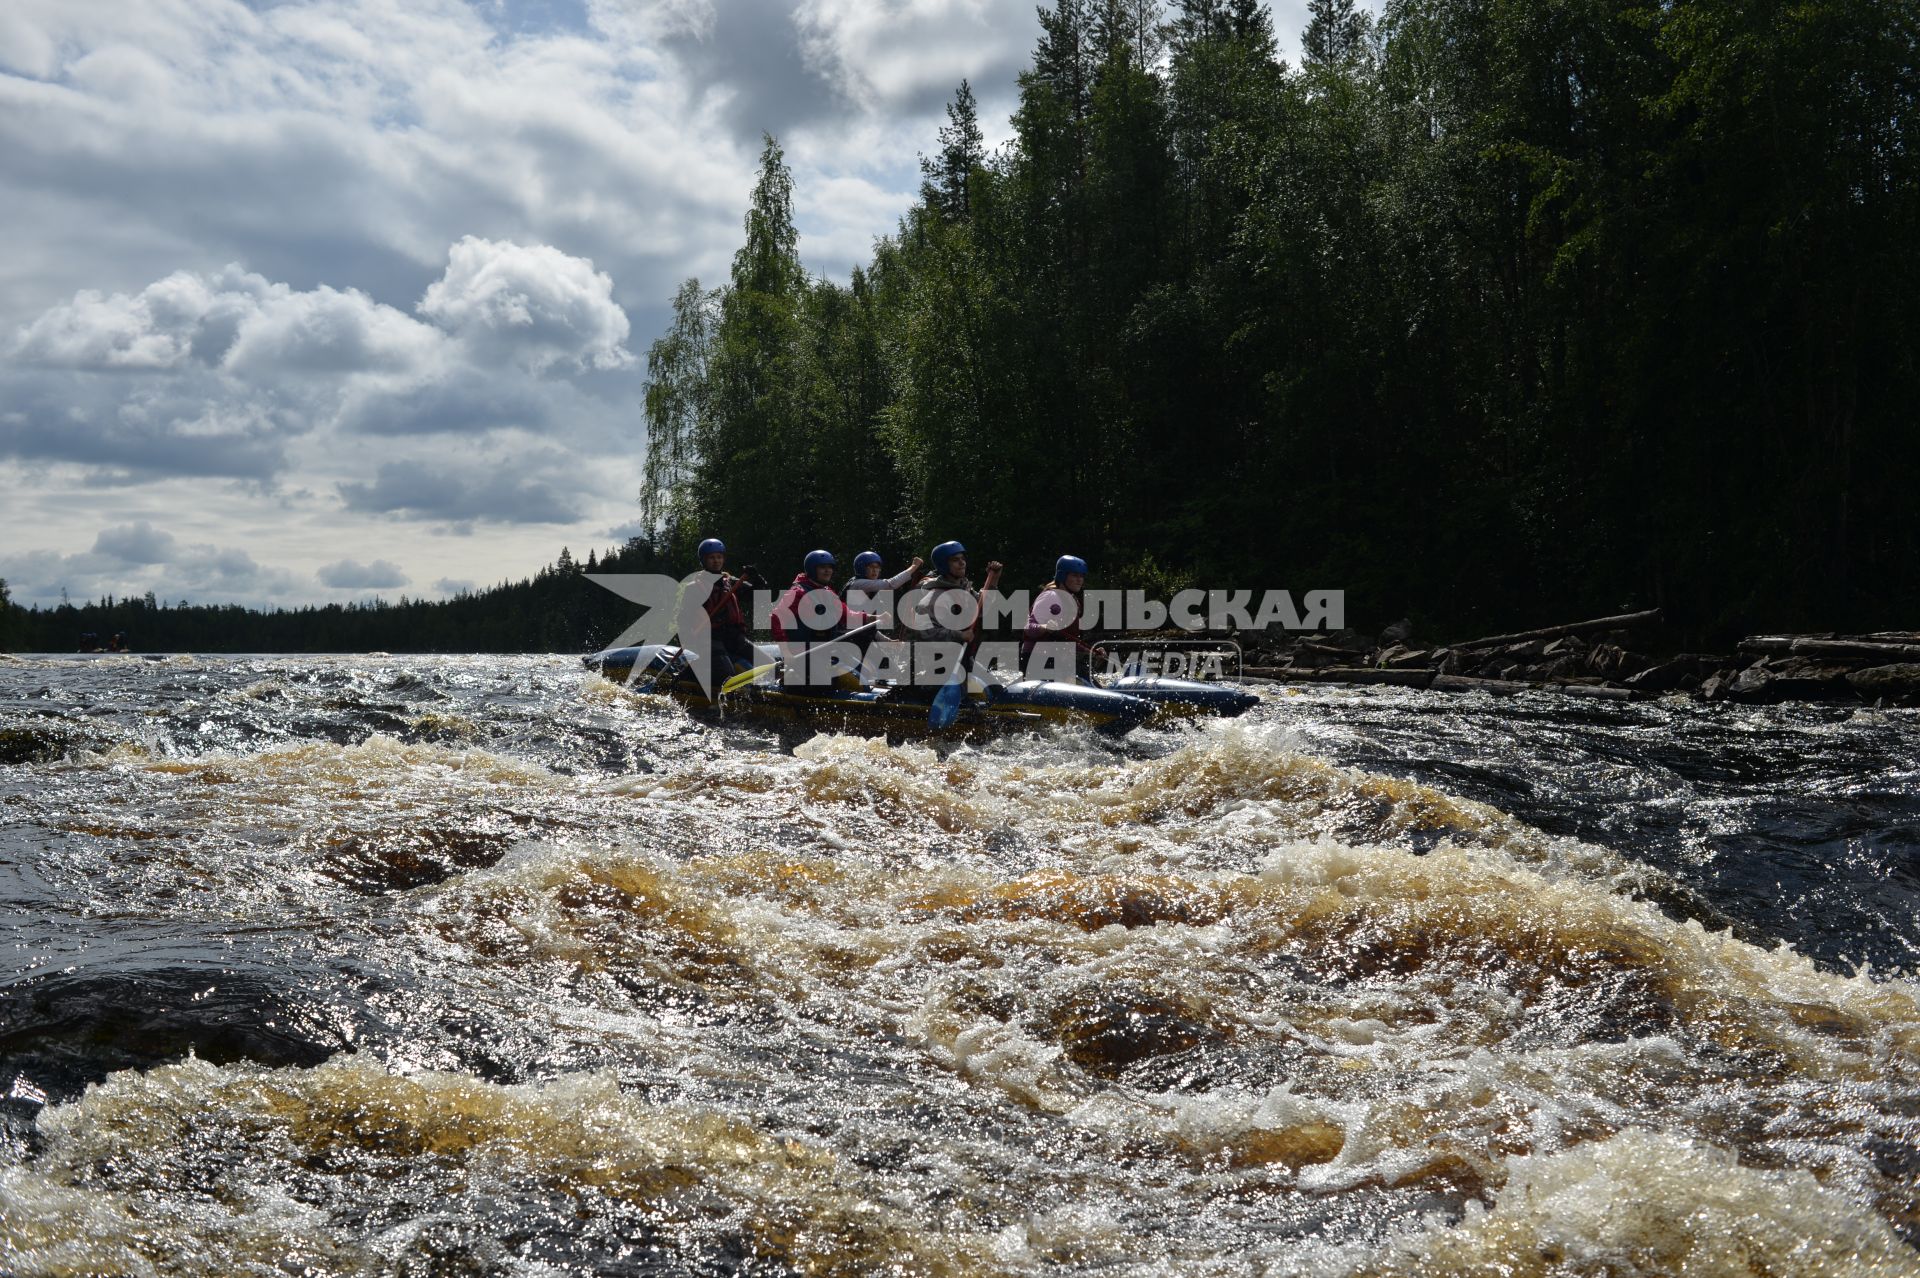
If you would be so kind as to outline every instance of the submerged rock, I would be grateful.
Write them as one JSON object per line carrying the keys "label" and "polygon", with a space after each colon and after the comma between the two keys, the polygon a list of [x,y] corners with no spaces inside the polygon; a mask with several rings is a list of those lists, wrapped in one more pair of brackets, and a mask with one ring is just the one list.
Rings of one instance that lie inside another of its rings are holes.
{"label": "submerged rock", "polygon": [[0,765],[14,766],[55,761],[63,757],[82,743],[72,734],[63,728],[53,725],[37,726],[0,729]]}

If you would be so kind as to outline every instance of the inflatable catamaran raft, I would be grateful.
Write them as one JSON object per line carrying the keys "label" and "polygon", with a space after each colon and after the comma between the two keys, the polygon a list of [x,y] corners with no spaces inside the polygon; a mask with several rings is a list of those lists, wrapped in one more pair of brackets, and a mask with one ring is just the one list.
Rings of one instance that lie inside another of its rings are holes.
{"label": "inflatable catamaran raft", "polygon": [[759,680],[724,695],[703,690],[688,668],[691,653],[672,645],[645,645],[608,650],[582,658],[587,667],[643,696],[663,697],[707,716],[761,720],[777,726],[874,735],[972,737],[1045,727],[1080,726],[1117,736],[1149,722],[1200,715],[1239,716],[1260,700],[1255,694],[1222,685],[1150,676],[1123,677],[1104,687],[1022,679],[988,686],[972,679],[953,722],[943,729],[932,726],[926,690],[883,685],[857,690],[828,686],[786,686],[772,679]]}

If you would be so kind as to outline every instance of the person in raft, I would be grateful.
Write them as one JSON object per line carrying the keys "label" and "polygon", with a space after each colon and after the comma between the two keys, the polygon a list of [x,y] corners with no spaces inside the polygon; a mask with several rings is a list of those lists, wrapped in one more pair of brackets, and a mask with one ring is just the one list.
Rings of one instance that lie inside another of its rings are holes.
{"label": "person in raft", "polygon": [[883,576],[884,566],[881,554],[869,549],[857,555],[853,562],[854,577],[845,587],[844,598],[850,608],[865,608],[871,611],[884,611],[901,591],[915,584],[924,575],[922,558],[915,556],[908,567],[890,577]]}
{"label": "person in raft", "polygon": [[[845,600],[833,592],[832,582],[836,566],[835,556],[822,548],[806,554],[801,571],[773,609],[771,622],[774,635],[789,663],[784,674],[791,682],[807,681],[806,664],[792,660],[809,647],[830,641],[854,627],[884,617],[849,609]],[[834,676],[836,684],[858,688],[858,676],[849,671]]]}
{"label": "person in raft", "polygon": [[1020,650],[1022,668],[1029,678],[1092,684],[1092,649],[1082,636],[1087,565],[1083,558],[1065,554],[1057,560],[1053,580],[1041,586],[1026,624]]}
{"label": "person in raft", "polygon": [[[967,550],[958,540],[939,543],[928,556],[934,574],[909,597],[907,607],[914,642],[964,644],[966,665],[972,670],[972,654],[978,642],[981,617],[979,593],[997,589],[1003,565],[998,561],[989,561],[982,587],[977,591],[968,578]],[[916,686],[931,696],[939,688],[919,683],[916,661]],[[991,681],[986,681],[989,687],[999,686]]]}
{"label": "person in raft", "polygon": [[708,538],[699,543],[698,554],[702,569],[717,576],[703,605],[710,631],[714,672],[723,680],[755,666],[761,658],[752,643],[747,619],[740,600],[741,592],[756,574],[749,565],[736,577],[726,572],[726,546],[718,538]]}

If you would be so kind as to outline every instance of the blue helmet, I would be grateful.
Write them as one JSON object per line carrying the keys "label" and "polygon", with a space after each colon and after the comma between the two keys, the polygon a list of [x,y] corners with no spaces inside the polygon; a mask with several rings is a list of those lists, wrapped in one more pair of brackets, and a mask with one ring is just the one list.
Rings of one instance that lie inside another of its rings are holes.
{"label": "blue helmet", "polygon": [[708,538],[698,543],[697,556],[703,560],[708,554],[717,553],[726,553],[726,548],[723,542],[716,538]]}
{"label": "blue helmet", "polygon": [[870,550],[859,553],[853,560],[853,569],[856,575],[861,574],[868,565],[879,566],[883,563],[881,556],[875,551]]}
{"label": "blue helmet", "polygon": [[945,575],[948,559],[957,554],[966,555],[966,548],[959,541],[947,541],[935,546],[930,554],[929,559],[936,573]]}
{"label": "blue helmet", "polygon": [[811,578],[817,569],[824,566],[832,566],[836,565],[836,559],[829,551],[822,549],[817,549],[810,552],[805,556],[803,566],[805,574]]}
{"label": "blue helmet", "polygon": [[1078,556],[1068,555],[1063,555],[1056,562],[1053,579],[1056,584],[1062,583],[1067,575],[1075,573],[1085,576],[1088,572],[1086,561]]}

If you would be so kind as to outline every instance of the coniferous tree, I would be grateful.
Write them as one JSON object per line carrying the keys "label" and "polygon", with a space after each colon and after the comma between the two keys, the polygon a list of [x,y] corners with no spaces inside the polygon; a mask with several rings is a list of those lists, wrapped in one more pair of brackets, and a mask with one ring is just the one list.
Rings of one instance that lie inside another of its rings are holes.
{"label": "coniferous tree", "polygon": [[806,277],[798,256],[798,238],[792,215],[792,179],[777,141],[767,136],[745,223],[745,241],[734,257],[728,289],[722,294],[707,365],[705,412],[708,420],[694,474],[700,517],[711,530],[760,528],[772,544],[788,548],[803,542],[820,506],[798,377]]}
{"label": "coniferous tree", "polygon": [[690,508],[784,551],[830,538],[958,536],[1039,568],[1061,549],[1094,550],[1116,579],[1208,574],[1342,585],[1355,605],[1463,630],[1635,600],[1657,603],[1702,638],[1729,624],[1776,625],[1920,609],[1920,527],[1901,514],[1920,473],[1920,446],[1901,413],[1920,388],[1912,310],[1893,301],[1917,288],[1916,31],[1898,7],[1834,0],[1681,0],[1646,8],[1588,0],[1389,0],[1377,23],[1350,0],[1314,0],[1297,71],[1284,67],[1259,0],[1177,0],[1163,28],[1151,0],[1050,0],[1005,148],[985,156],[969,83],[951,105],[918,202],[850,286],[805,281],[777,210],[791,197],[765,168],[733,280],[703,309],[686,289],[649,388],[649,520]]}
{"label": "coniferous tree", "polygon": [[1362,50],[1369,28],[1369,16],[1356,7],[1355,0],[1308,0],[1309,21],[1302,38],[1303,59],[1310,64],[1337,65],[1357,56]]}
{"label": "coniferous tree", "polygon": [[984,136],[978,124],[976,102],[969,82],[963,78],[952,101],[946,108],[948,122],[938,133],[940,148],[937,156],[921,158],[923,204],[950,220],[963,219],[971,215],[969,188],[975,172],[985,161]]}

